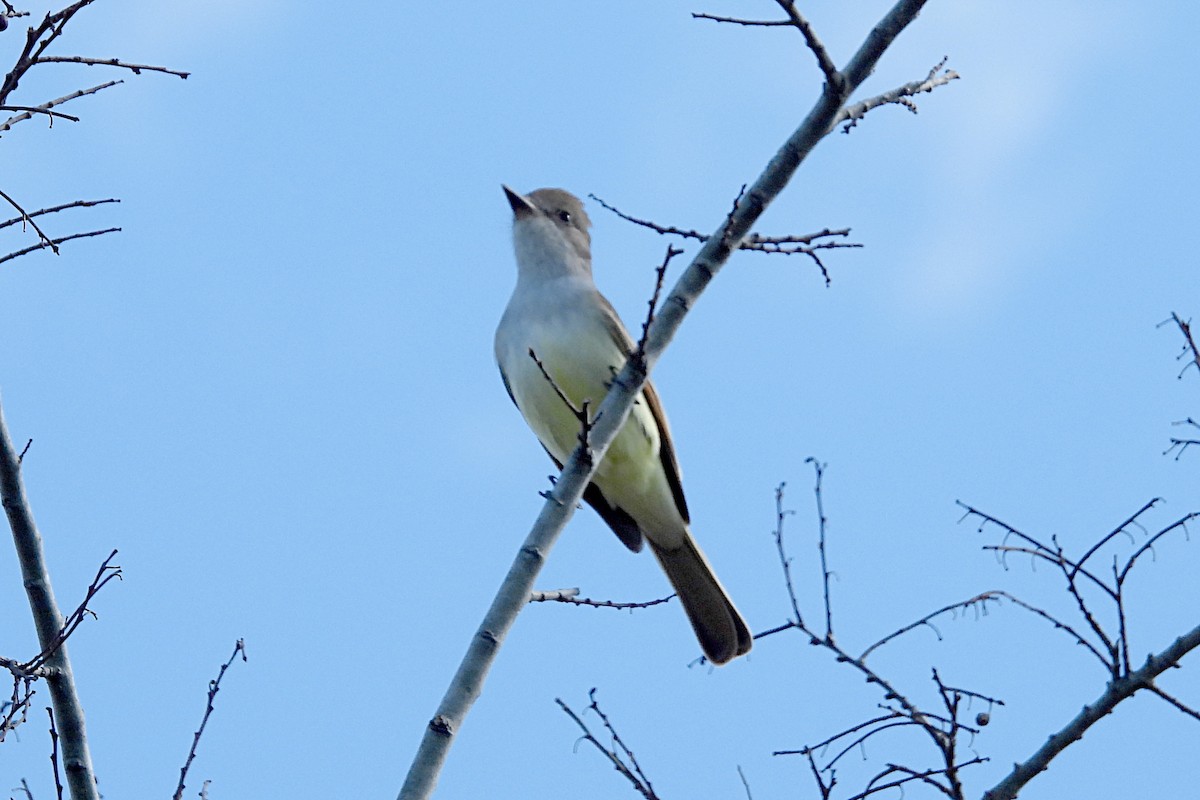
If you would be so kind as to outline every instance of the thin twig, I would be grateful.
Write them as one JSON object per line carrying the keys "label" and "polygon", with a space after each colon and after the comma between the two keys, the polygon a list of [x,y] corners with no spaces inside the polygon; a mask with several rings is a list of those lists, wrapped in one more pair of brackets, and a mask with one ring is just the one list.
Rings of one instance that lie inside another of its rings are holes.
{"label": "thin twig", "polygon": [[590,743],[610,762],[616,771],[627,779],[646,800],[659,800],[648,779],[640,767],[631,750],[625,745],[608,718],[599,707],[595,698],[596,688],[589,691],[590,704],[588,708],[596,712],[601,719],[615,747],[606,747],[600,743],[580,717],[558,697],[555,702],[579,727],[583,732],[582,740]]}
{"label": "thin twig", "polygon": [[78,233],[53,239],[48,243],[39,243],[8,254],[0,258],[0,263],[6,262],[35,251],[44,249],[48,246],[52,247],[54,252],[58,253],[57,245],[73,240],[98,236],[123,231],[121,227],[111,227],[109,228]]}
{"label": "thin twig", "polygon": [[[122,202],[116,198],[106,198],[99,200],[78,200],[52,207],[44,208],[28,213],[29,218],[55,213],[74,208],[85,207],[93,207],[98,205]],[[0,222],[0,229],[11,226],[24,220],[23,215]]]}
{"label": "thin twig", "polygon": [[124,83],[120,80],[113,80],[85,89],[76,91],[34,107],[32,111],[26,111],[12,116],[0,125],[0,133],[6,132],[19,122],[29,119],[36,113],[45,113],[50,109],[76,99],[97,93],[102,90]]}
{"label": "thin twig", "polygon": [[747,800],[753,800],[753,799],[749,783],[743,770],[741,765],[737,765],[737,771],[742,782],[745,792]]}
{"label": "thin twig", "polygon": [[651,325],[654,319],[655,313],[660,297],[669,263],[674,257],[685,252],[669,244],[663,260],[656,270],[656,279],[654,289],[648,303],[648,312],[642,327],[642,333],[635,349],[635,355],[639,358],[644,357],[646,340]]}
{"label": "thin twig", "polygon": [[842,91],[846,80],[842,74],[837,68],[824,45],[809,22],[799,11],[792,0],[777,0],[778,4],[788,16],[790,21],[801,33],[808,48],[813,54],[823,75],[833,91]]}
{"label": "thin twig", "polygon": [[58,254],[58,249],[55,243],[51,241],[37,224],[21,205],[16,202],[12,197],[2,190],[0,190],[0,196],[12,206],[19,214],[19,219],[33,228],[38,235],[42,243],[41,247],[48,246],[52,248],[54,253]]}
{"label": "thin twig", "polygon": [[1126,527],[1136,522],[1141,515],[1150,510],[1163,501],[1161,497],[1155,497],[1145,503],[1139,510],[1135,512],[1110,532],[1101,538],[1078,559],[1071,572],[1072,577],[1079,572],[1085,562],[1100,549],[1110,541],[1124,531]]}
{"label": "thin twig", "polygon": [[946,62],[945,58],[932,69],[925,79],[908,83],[884,93],[844,108],[834,124],[843,124],[842,133],[849,133],[865,116],[869,111],[882,106],[892,104],[902,105],[914,114],[919,110],[910,98],[918,94],[929,92],[960,78],[958,74],[951,70],[941,71]]}
{"label": "thin twig", "polygon": [[31,672],[44,666],[74,632],[87,616],[96,617],[95,613],[87,607],[90,602],[107,583],[114,579],[123,580],[121,567],[110,565],[118,551],[114,549],[101,564],[93,580],[86,590],[84,599],[71,614],[66,617],[54,639],[44,647],[40,653],[23,666],[26,671]]}
{"label": "thin twig", "polygon": [[69,63],[82,64],[90,66],[109,66],[128,70],[139,76],[142,71],[158,72],[177,76],[183,79],[187,79],[191,73],[160,66],[130,63],[114,58],[107,59],[75,56],[41,56],[36,59],[34,63]]}
{"label": "thin twig", "polygon": [[207,694],[206,708],[199,727],[194,734],[193,740],[186,759],[181,771],[177,788],[173,796],[173,800],[182,800],[187,774],[196,756],[196,751],[209,719],[213,712],[215,698],[220,689],[220,684],[227,670],[240,654],[244,663],[247,659],[243,640],[238,638],[230,658],[220,667],[217,677],[210,682]]}
{"label": "thin twig", "polygon": [[647,601],[620,602],[605,600],[597,600],[572,596],[566,593],[546,593],[546,597],[538,597],[539,593],[535,593],[530,602],[555,602],[573,605],[624,610],[644,609],[669,602],[677,596],[673,594],[666,597]]}
{"label": "thin twig", "polygon": [[744,26],[773,27],[793,27],[792,20],[781,20],[759,21],[719,16],[706,13],[700,13],[692,12],[692,18],[697,19],[703,19],[723,23],[734,24]]}
{"label": "thin twig", "polygon": [[794,616],[794,620],[790,624],[774,630],[764,632],[759,636],[764,636],[793,627],[803,627],[804,623],[799,607],[791,572],[791,560],[786,553],[783,537],[784,521],[787,515],[795,514],[794,510],[784,510],[783,505],[783,500],[786,483],[782,482],[776,487],[775,494],[776,516],[776,526],[773,533],[776,548],[784,575],[786,589]]}
{"label": "thin twig", "polygon": [[63,785],[61,781],[59,768],[58,749],[59,736],[56,728],[55,721],[54,712],[52,707],[46,707],[45,709],[49,717],[49,729],[52,745],[52,749],[50,757],[56,788],[56,796],[58,800],[62,800],[63,796]]}
{"label": "thin twig", "polygon": [[1183,713],[1199,721],[1200,721],[1200,712],[1192,708],[1168,693],[1164,691],[1156,685],[1153,684],[1147,687],[1151,692],[1170,704]]}
{"label": "thin twig", "polygon": [[811,463],[815,471],[814,494],[818,520],[818,546],[822,575],[826,630],[825,638],[829,641],[833,641],[832,616],[830,585],[830,571],[827,564],[826,538],[826,531],[827,519],[823,510],[822,489],[822,483],[823,473],[826,466],[813,457],[807,457],[805,463]]}
{"label": "thin twig", "polygon": [[930,623],[933,619],[943,614],[972,607],[985,607],[988,601],[996,601],[998,592],[988,591],[964,600],[946,606],[930,613],[917,620],[894,631],[873,644],[860,655],[859,659],[865,661],[870,653],[902,635],[922,626],[931,628],[940,642],[942,638],[941,633]]}

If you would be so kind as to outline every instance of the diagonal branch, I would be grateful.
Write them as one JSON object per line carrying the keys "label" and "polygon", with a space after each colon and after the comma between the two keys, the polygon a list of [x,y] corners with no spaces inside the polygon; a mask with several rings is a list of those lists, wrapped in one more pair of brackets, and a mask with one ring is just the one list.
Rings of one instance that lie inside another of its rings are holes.
{"label": "diagonal branch", "polygon": [[[111,203],[119,203],[121,200],[114,198],[107,198],[99,200],[78,200],[52,207],[44,208],[32,212],[28,212],[27,216],[31,218],[60,212],[67,209],[83,207],[93,207],[99,205]],[[24,217],[19,216],[0,222],[0,229],[11,226],[19,222],[23,221]]]}
{"label": "diagonal branch", "polygon": [[845,80],[844,76],[839,72],[823,43],[817,35],[808,21],[799,11],[792,0],[776,0],[788,17],[791,24],[799,30],[804,38],[808,48],[813,54],[827,82],[832,86],[840,89]]}
{"label": "diagonal branch", "polygon": [[42,651],[53,651],[44,663],[52,672],[46,679],[52,699],[61,738],[63,763],[73,800],[98,800],[98,792],[86,735],[83,710],[77,693],[66,645],[60,644],[54,648],[63,620],[54,595],[42,542],[25,494],[18,458],[0,408],[0,495],[13,535],[24,583]]}
{"label": "diagonal branch", "polygon": [[1104,692],[1092,703],[1086,706],[1065,726],[1053,735],[1025,761],[1015,764],[1010,774],[982,795],[983,800],[1013,800],[1027,783],[1044,770],[1057,755],[1083,736],[1090,727],[1114,710],[1116,706],[1142,689],[1152,689],[1154,679],[1164,671],[1176,665],[1185,654],[1200,646],[1200,625],[1175,640],[1159,654],[1149,656],[1142,668],[1109,682]]}

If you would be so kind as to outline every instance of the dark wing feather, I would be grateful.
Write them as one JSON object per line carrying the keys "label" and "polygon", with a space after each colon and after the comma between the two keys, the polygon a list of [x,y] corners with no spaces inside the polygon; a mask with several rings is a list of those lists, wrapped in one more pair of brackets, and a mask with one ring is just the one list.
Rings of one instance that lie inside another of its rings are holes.
{"label": "dark wing feather", "polygon": [[[660,459],[669,485],[678,510],[685,523],[690,523],[690,518],[682,486],[679,467],[674,450],[668,422],[660,400],[652,382],[648,378],[643,388],[643,396],[657,427],[660,440]],[[627,355],[633,352],[635,345],[621,322],[615,310],[604,296],[597,292],[600,303],[609,312],[605,317],[606,324],[611,334]],[[621,365],[615,365],[613,369],[619,369]]]}

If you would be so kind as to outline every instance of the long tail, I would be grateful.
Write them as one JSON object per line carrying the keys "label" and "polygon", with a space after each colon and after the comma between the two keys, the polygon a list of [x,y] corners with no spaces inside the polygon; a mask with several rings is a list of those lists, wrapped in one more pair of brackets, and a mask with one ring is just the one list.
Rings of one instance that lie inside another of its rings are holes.
{"label": "long tail", "polygon": [[705,557],[689,534],[680,548],[671,550],[660,548],[647,537],[653,551],[679,598],[703,650],[708,659],[715,664],[723,664],[751,650],[752,637],[743,619],[719,581]]}

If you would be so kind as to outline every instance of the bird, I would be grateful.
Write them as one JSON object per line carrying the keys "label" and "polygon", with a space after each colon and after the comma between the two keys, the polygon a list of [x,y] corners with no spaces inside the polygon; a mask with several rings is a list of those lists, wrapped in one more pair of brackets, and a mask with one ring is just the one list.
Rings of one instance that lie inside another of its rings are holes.
{"label": "bird", "polygon": [[[496,359],[508,395],[560,470],[578,443],[581,425],[575,410],[589,400],[593,409],[604,399],[612,380],[634,350],[634,342],[610,302],[599,291],[592,277],[590,222],[581,200],[561,188],[542,188],[524,195],[502,185],[513,214],[513,242],[518,280],[497,328],[494,342]],[[679,599],[704,654],[713,664],[724,664],[750,651],[753,642],[749,629],[693,537],[675,449],[666,415],[654,384],[647,379],[629,415],[595,471],[582,496],[630,551],[639,552],[646,541]]]}

